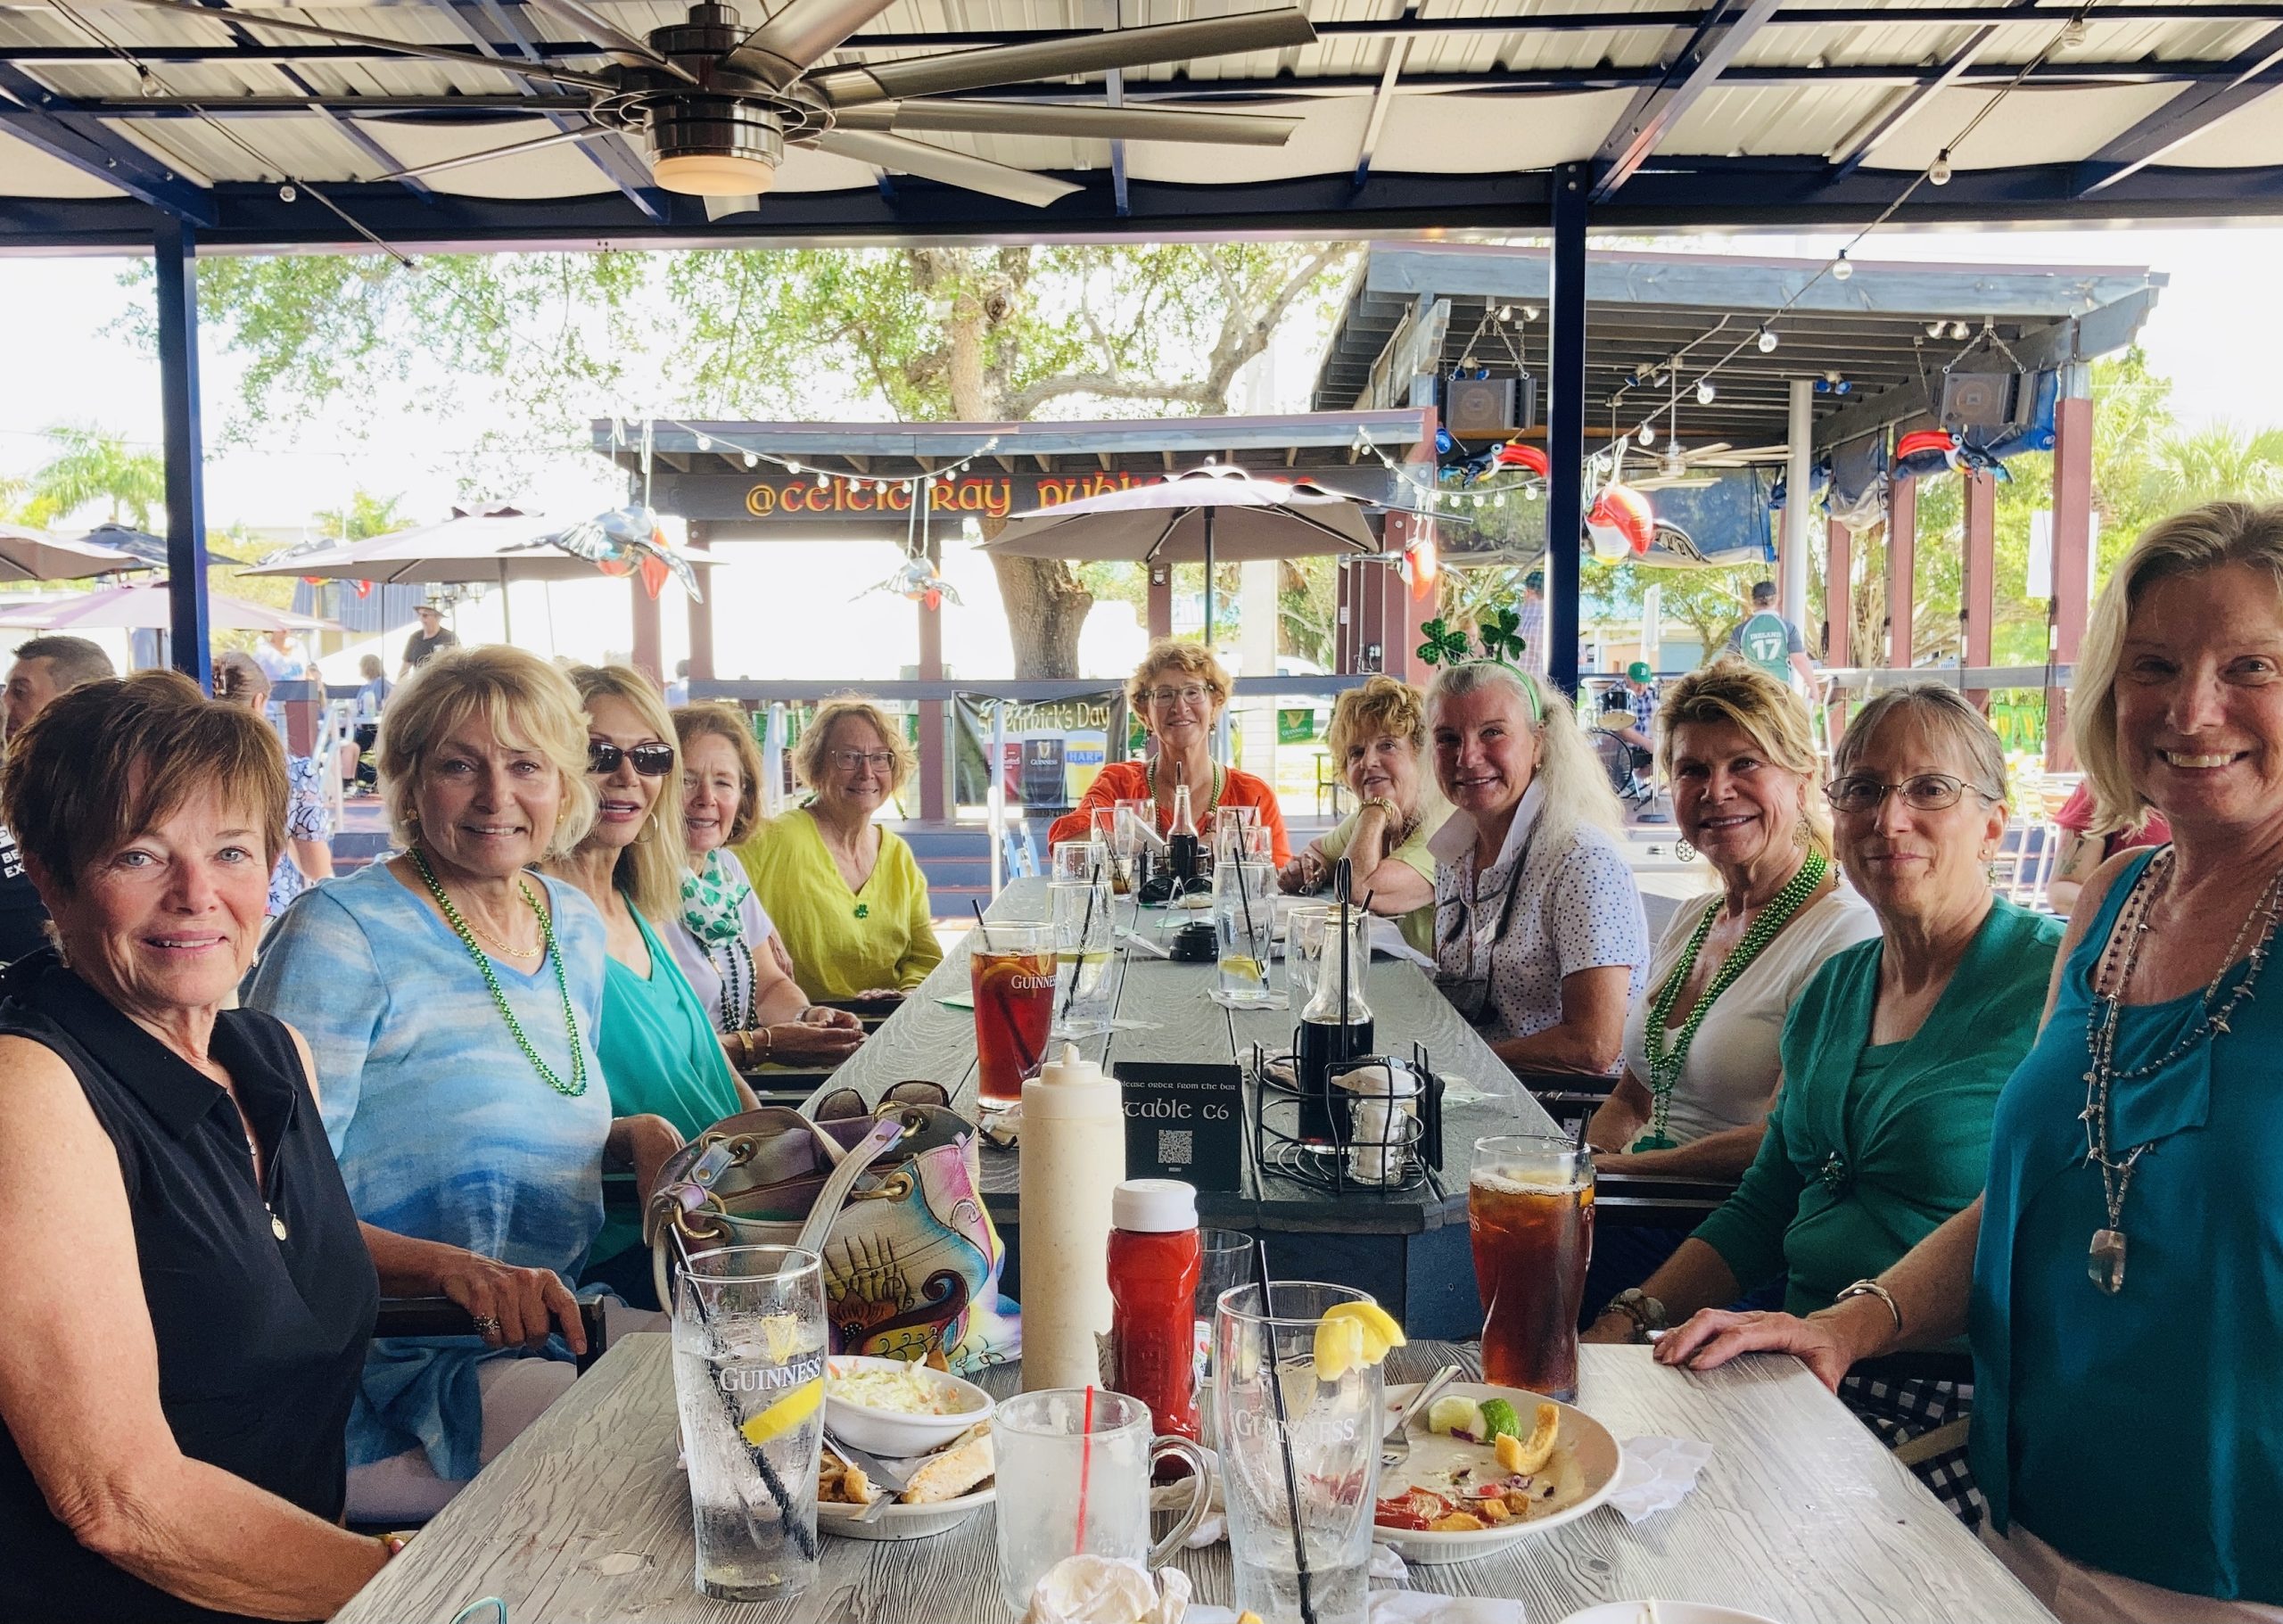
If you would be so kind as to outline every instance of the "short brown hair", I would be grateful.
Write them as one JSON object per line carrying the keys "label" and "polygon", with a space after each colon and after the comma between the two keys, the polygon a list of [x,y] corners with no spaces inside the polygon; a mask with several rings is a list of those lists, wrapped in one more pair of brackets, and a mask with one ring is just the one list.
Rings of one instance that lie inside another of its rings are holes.
{"label": "short brown hair", "polygon": [[13,658],[18,662],[42,658],[49,663],[48,680],[60,693],[92,681],[112,678],[116,669],[105,651],[91,639],[67,634],[47,634],[23,641],[15,647]]}
{"label": "short brown hair", "polygon": [[265,864],[274,865],[284,845],[288,781],[284,751],[275,732],[260,717],[243,708],[209,699],[190,679],[171,671],[155,670],[83,684],[58,697],[13,738],[0,781],[0,812],[25,853],[57,885],[74,892],[86,870],[170,816],[195,794],[209,790],[251,811],[262,840]]}
{"label": "short brown hair", "polygon": [[1656,715],[1658,756],[1669,779],[1672,772],[1674,732],[1686,725],[1733,725],[1743,732],[1769,763],[1804,779],[1809,790],[1803,799],[1803,821],[1809,844],[1827,858],[1833,853],[1831,817],[1826,798],[1814,789],[1822,767],[1805,704],[1791,688],[1760,667],[1736,656],[1725,655],[1678,680],[1667,690]]}
{"label": "short brown hair", "polygon": [[1148,695],[1161,674],[1176,670],[1202,682],[1213,694],[1216,705],[1225,705],[1232,694],[1232,681],[1212,651],[1204,645],[1167,637],[1152,642],[1129,681],[1127,692],[1128,704],[1137,713],[1145,711]]}
{"label": "short brown hair", "polygon": [[556,665],[510,645],[489,645],[441,651],[421,665],[393,694],[379,727],[377,771],[395,841],[407,848],[414,844],[416,823],[416,792],[425,754],[468,720],[481,715],[499,740],[532,749],[556,767],[562,787],[561,810],[547,855],[564,855],[573,850],[594,821],[598,798],[588,780],[587,722],[579,693]]}
{"label": "short brown hair", "polygon": [[1423,752],[1426,741],[1425,696],[1418,688],[1386,675],[1372,675],[1361,686],[1341,693],[1335,704],[1327,732],[1327,746],[1336,769],[1345,761],[1349,746],[1361,740],[1383,735],[1409,740],[1416,753]]}
{"label": "short brown hair", "polygon": [[825,757],[834,729],[843,721],[858,718],[871,726],[897,760],[890,794],[900,793],[917,767],[916,754],[900,729],[878,703],[861,696],[847,695],[830,698],[821,705],[795,745],[795,765],[802,781],[814,790],[820,786],[826,766]]}
{"label": "short brown hair", "polygon": [[683,756],[683,767],[687,770],[688,753],[699,737],[719,738],[731,744],[744,784],[738,808],[723,844],[731,846],[743,845],[761,820],[762,789],[764,767],[757,745],[740,709],[729,702],[705,702],[675,708],[670,714]]}

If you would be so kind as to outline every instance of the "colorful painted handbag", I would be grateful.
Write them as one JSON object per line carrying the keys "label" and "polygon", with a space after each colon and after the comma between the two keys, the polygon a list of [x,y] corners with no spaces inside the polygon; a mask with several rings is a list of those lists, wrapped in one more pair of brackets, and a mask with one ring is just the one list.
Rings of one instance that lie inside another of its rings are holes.
{"label": "colorful painted handbag", "polygon": [[977,1134],[973,1125],[944,1105],[891,1097],[872,1112],[850,1090],[822,1102],[815,1123],[789,1108],[763,1108],[717,1122],[667,1161],[645,1213],[661,1303],[672,1303],[670,1272],[676,1257],[728,1244],[796,1245],[821,1256],[833,1351],[920,1360],[963,1373],[1019,1357],[1019,1309],[999,1293],[1005,1251],[982,1201]]}

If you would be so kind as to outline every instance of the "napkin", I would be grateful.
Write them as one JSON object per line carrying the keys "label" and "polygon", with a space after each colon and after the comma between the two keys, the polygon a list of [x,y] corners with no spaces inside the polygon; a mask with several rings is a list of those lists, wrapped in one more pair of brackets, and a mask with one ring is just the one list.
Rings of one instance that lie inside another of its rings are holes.
{"label": "napkin", "polygon": [[1644,1435],[1623,1443],[1620,1476],[1608,1501],[1631,1522],[1636,1525],[1653,1514],[1674,1508],[1694,1488],[1699,1472],[1713,1454],[1710,1445],[1698,1440]]}
{"label": "napkin", "polygon": [[1409,1067],[1399,1062],[1378,1061],[1338,1074],[1331,1079],[1331,1085],[1358,1096],[1352,1106],[1348,1176],[1359,1183],[1380,1185],[1401,1183],[1406,1173],[1412,1134],[1405,1121],[1415,1114],[1413,1097],[1420,1092],[1419,1079]]}
{"label": "napkin", "polygon": [[[1367,1600],[1366,1624],[1526,1624],[1526,1614],[1521,1601],[1497,1597],[1456,1597],[1420,1591],[1380,1590],[1371,1592]],[[1180,1624],[1233,1624],[1239,1615],[1231,1609],[1209,1606],[1192,1606]]]}
{"label": "napkin", "polygon": [[1195,1616],[1188,1604],[1193,1588],[1185,1573],[1176,1568],[1163,1568],[1154,1578],[1137,1562],[1079,1554],[1061,1560],[1039,1579],[1022,1624],[1183,1624],[1184,1618]]}

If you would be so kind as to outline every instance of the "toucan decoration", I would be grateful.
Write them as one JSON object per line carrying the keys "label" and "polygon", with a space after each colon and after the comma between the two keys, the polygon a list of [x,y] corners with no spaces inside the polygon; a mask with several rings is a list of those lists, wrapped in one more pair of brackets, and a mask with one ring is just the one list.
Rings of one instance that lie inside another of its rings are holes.
{"label": "toucan decoration", "polygon": [[922,604],[927,611],[936,611],[946,598],[956,606],[963,602],[957,592],[924,555],[910,555],[894,574],[857,596],[861,597],[873,591],[887,591]]}
{"label": "toucan decoration", "polygon": [[1587,528],[1595,556],[1606,559],[1623,557],[1628,550],[1636,556],[1645,554],[1655,536],[1655,518],[1648,497],[1632,487],[1613,482],[1603,488],[1587,516]]}
{"label": "toucan decoration", "polygon": [[679,578],[692,601],[704,601],[695,570],[685,555],[665,535],[653,509],[639,505],[618,508],[576,523],[552,539],[554,545],[574,556],[589,560],[606,575],[627,576],[638,567],[650,598],[656,598],[669,573]]}

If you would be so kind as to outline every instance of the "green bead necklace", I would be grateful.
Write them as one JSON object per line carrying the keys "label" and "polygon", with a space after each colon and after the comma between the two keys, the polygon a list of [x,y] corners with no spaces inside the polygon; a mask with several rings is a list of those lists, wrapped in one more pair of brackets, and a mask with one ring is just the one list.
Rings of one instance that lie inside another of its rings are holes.
{"label": "green bead necklace", "polygon": [[548,911],[543,909],[526,881],[518,878],[518,890],[539,919],[544,946],[554,965],[573,1065],[572,1080],[567,1085],[549,1067],[523,1029],[507,1002],[487,954],[432,870],[422,851],[416,845],[407,853],[440,909],[473,958],[511,1035],[542,1079],[558,1093],[569,1098],[581,1097],[589,1086],[583,1049],[567,984],[567,977]]}
{"label": "green bead necklace", "polygon": [[1714,1002],[1741,976],[1820,886],[1828,870],[1822,853],[1811,850],[1797,873],[1759,914],[1735,951],[1728,956],[1677,1035],[1669,1033],[1669,1015],[1692,972],[1720,907],[1707,908],[1677,964],[1652,1000],[1644,1031],[1653,1103],[1651,1128],[1629,1147],[1632,1152],[1676,1148],[1676,1142],[1666,1131],[1670,1101],[1696,1032]]}

